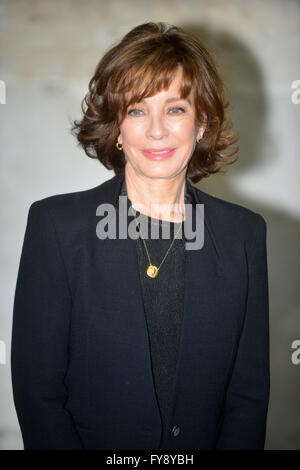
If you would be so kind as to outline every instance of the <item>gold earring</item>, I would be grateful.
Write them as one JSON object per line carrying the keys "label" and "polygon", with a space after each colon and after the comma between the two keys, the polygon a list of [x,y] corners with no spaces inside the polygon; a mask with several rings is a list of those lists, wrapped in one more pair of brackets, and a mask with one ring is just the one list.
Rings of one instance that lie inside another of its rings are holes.
{"label": "gold earring", "polygon": [[116,144],[116,148],[120,151],[122,151],[123,147],[122,148],[122,143],[121,145],[118,141]]}

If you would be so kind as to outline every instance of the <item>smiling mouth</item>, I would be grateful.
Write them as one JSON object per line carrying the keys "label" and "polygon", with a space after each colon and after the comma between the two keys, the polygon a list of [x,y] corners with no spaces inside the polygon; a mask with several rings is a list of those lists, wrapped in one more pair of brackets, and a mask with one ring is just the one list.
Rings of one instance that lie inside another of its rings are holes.
{"label": "smiling mouth", "polygon": [[167,149],[163,149],[159,150],[149,149],[142,150],[142,153],[147,157],[151,159],[158,160],[166,158],[173,154],[176,149],[174,148],[169,148]]}
{"label": "smiling mouth", "polygon": [[166,153],[174,150],[174,148],[162,148],[158,149],[152,148],[153,149],[149,148],[150,149],[144,149],[142,150],[148,153],[153,153],[157,154]]}
{"label": "smiling mouth", "polygon": [[156,151],[146,151],[146,152],[154,154],[162,154],[167,153],[171,151],[171,148],[170,150]]}

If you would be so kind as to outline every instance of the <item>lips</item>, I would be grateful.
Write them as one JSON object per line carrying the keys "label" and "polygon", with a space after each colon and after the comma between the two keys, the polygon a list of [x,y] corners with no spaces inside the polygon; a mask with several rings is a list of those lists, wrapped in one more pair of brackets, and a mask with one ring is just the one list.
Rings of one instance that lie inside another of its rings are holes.
{"label": "lips", "polygon": [[154,160],[160,160],[165,159],[169,157],[174,153],[176,149],[174,148],[151,148],[149,149],[143,149],[142,152],[147,158]]}

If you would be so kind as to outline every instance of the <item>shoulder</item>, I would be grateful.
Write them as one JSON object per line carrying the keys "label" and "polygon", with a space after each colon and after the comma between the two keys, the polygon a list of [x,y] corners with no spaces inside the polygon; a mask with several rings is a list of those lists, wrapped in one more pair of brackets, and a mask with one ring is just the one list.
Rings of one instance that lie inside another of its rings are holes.
{"label": "shoulder", "polygon": [[96,186],[86,190],[51,195],[35,201],[30,204],[28,215],[29,219],[35,217],[41,220],[47,218],[52,221],[56,228],[62,231],[68,230],[68,232],[72,231],[79,231],[87,229],[90,223],[95,223],[96,211],[99,204],[106,202],[113,202],[114,198],[114,194],[118,189],[118,184],[120,181],[120,176],[116,175],[111,178]]}
{"label": "shoulder", "polygon": [[197,195],[198,201],[202,201],[209,209],[211,213],[217,215],[223,219],[228,219],[234,221],[241,219],[246,220],[255,220],[262,219],[265,221],[264,217],[260,214],[245,206],[219,198],[195,187],[193,187]]}
{"label": "shoulder", "polygon": [[263,215],[237,203],[231,202],[208,193],[193,186],[195,197],[197,202],[204,205],[204,218],[216,237],[224,241],[232,242],[232,240],[242,239],[254,242],[260,237],[265,238],[266,234],[267,224]]}
{"label": "shoulder", "polygon": [[74,213],[83,213],[91,208],[94,210],[95,204],[110,201],[113,197],[113,192],[117,187],[117,185],[120,179],[119,175],[116,175],[111,178],[96,186],[86,190],[63,193],[51,195],[35,201],[31,204],[30,209],[35,210],[48,210],[51,212],[68,214],[67,213],[75,214]]}

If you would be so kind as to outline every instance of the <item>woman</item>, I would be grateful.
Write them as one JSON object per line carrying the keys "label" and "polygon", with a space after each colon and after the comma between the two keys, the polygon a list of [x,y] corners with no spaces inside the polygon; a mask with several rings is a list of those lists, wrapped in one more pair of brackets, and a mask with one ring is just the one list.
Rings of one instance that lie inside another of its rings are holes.
{"label": "woman", "polygon": [[[230,153],[223,153],[237,140],[230,132],[222,83],[212,58],[197,38],[178,28],[161,23],[147,23],[134,28],[102,58],[90,83],[82,120],[71,129],[88,155],[115,172],[115,176],[96,187],[85,191],[51,196],[33,203],[29,211],[15,294],[11,359],[14,399],[25,449],[263,449],[269,396],[269,352],[268,285],[266,251],[266,223],[262,216],[244,207],[214,197],[190,184],[221,170],[222,166],[235,162],[237,149]],[[147,236],[147,228],[156,228],[158,236]],[[124,237],[124,207],[128,229]],[[168,227],[171,231],[168,237],[161,233]]]}

